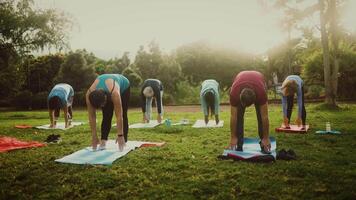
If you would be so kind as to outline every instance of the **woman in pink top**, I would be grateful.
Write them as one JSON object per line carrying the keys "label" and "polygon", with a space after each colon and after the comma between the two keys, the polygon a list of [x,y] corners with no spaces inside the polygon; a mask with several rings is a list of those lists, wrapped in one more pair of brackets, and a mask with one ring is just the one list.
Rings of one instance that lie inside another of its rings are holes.
{"label": "woman in pink top", "polygon": [[267,98],[266,87],[264,77],[260,72],[254,71],[241,71],[235,78],[230,91],[231,116],[230,120],[231,138],[230,145],[230,149],[239,151],[243,151],[244,125],[244,118],[245,108],[253,104],[255,105],[258,123],[258,130],[260,139],[261,151],[265,153],[270,153],[270,149],[271,147],[269,137],[269,128],[268,111]]}

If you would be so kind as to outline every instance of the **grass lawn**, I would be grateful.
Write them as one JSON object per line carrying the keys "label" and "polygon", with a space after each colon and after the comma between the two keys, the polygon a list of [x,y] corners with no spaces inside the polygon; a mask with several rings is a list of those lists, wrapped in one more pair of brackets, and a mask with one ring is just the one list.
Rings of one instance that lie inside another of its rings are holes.
{"label": "grass lawn", "polygon": [[[162,147],[141,148],[114,162],[112,166],[73,165],[56,163],[54,160],[90,145],[90,133],[88,124],[65,131],[55,130],[15,129],[14,124],[42,125],[49,122],[47,111],[0,112],[0,135],[14,137],[24,140],[44,141],[49,134],[62,134],[62,143],[49,145],[45,147],[12,151],[0,154],[0,199],[209,199],[356,199],[356,105],[341,104],[342,109],[337,111],[326,111],[317,104],[308,104],[307,109],[307,121],[312,126],[308,134],[300,135],[275,133],[274,128],[281,124],[281,105],[269,105],[270,135],[277,138],[277,149],[294,149],[299,159],[292,161],[278,161],[269,164],[238,162],[217,159],[229,141],[229,107],[222,107],[221,119],[225,121],[224,127],[219,129],[194,129],[190,126],[170,127],[161,126],[151,130],[130,129],[129,140],[165,141],[166,145]],[[255,110],[250,107],[245,115],[245,136],[257,137],[257,124]],[[202,117],[202,112],[179,110],[172,112],[167,109],[165,116],[177,121],[186,117],[192,122]],[[330,121],[332,129],[340,130],[343,134],[338,136],[332,135],[315,135],[316,130],[325,129],[325,121]],[[142,116],[138,109],[129,110],[129,123],[141,121]],[[75,120],[87,121],[86,110],[81,110],[74,113]],[[114,129],[109,137],[114,139]],[[296,108],[291,117],[295,118]]]}

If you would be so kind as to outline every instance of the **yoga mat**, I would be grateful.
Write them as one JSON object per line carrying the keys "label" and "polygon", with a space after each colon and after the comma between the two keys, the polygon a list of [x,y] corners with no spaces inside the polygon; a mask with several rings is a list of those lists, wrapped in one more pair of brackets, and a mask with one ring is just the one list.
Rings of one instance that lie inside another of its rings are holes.
{"label": "yoga mat", "polygon": [[335,135],[339,135],[342,133],[340,131],[332,130],[330,131],[320,130],[315,132],[317,133],[315,134],[327,135],[325,134]]}
{"label": "yoga mat", "polygon": [[170,124],[173,126],[182,125],[189,125],[190,124],[189,120],[185,119],[182,120],[178,122]]}
{"label": "yoga mat", "polygon": [[115,142],[115,140],[108,140],[106,144],[106,150],[101,150],[93,151],[91,147],[87,147],[83,149],[73,153],[60,159],[55,160],[56,162],[76,164],[95,164],[110,165],[117,159],[124,156],[132,150],[141,147],[157,146],[161,146],[165,144],[164,142],[160,143],[149,142],[137,141],[128,141],[123,151],[121,153],[118,149],[118,145]]}
{"label": "yoga mat", "polygon": [[47,145],[42,143],[34,141],[28,142],[17,140],[16,138],[8,137],[0,137],[0,152],[6,152],[11,150],[27,148],[36,147],[41,147]]}
{"label": "yoga mat", "polygon": [[[138,129],[141,128],[153,128],[160,125],[160,123],[157,122],[157,120],[150,120],[150,122],[148,123],[137,123],[129,125],[129,128],[134,128],[132,129],[136,128]],[[164,120],[163,119],[161,123],[162,125],[164,122]],[[116,126],[115,124],[114,126]]]}
{"label": "yoga mat", "polygon": [[214,128],[223,127],[224,121],[220,120],[218,124],[216,124],[215,120],[209,120],[208,125],[207,123],[206,125],[204,120],[197,120],[193,126],[191,127],[196,128]]}
{"label": "yoga mat", "polygon": [[307,125],[305,126],[305,130],[301,130],[302,126],[299,126],[299,127],[296,125],[290,125],[290,129],[286,129],[282,124],[281,127],[275,129],[276,132],[292,133],[307,133],[308,129],[309,129],[309,125]]}
{"label": "yoga mat", "polygon": [[49,129],[53,130],[51,129],[67,130],[74,127],[75,126],[83,125],[85,123],[79,122],[72,122],[70,126],[67,128],[65,128],[65,124],[64,122],[61,122],[57,123],[57,124],[55,128],[50,128],[50,124],[43,125],[39,126],[37,126],[34,128],[41,129]]}
{"label": "yoga mat", "polygon": [[260,139],[258,138],[244,138],[244,140],[243,151],[225,150],[224,151],[222,155],[225,156],[240,160],[247,160],[260,157],[267,156],[273,156],[274,160],[276,159],[276,141],[274,137],[270,137],[271,147],[271,154],[265,154],[261,152],[260,143],[259,145]]}
{"label": "yoga mat", "polygon": [[21,125],[15,125],[15,128],[23,129],[34,128],[30,125],[27,125],[23,124]]}

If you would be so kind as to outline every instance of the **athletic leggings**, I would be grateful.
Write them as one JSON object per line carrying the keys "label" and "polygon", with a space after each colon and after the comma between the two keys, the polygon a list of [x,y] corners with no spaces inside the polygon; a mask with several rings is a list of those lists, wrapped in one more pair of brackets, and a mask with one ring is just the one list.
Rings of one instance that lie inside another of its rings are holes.
{"label": "athletic leggings", "polygon": [[[113,113],[114,109],[114,105],[109,97],[106,105],[102,108],[102,112],[103,116],[101,127],[101,139],[103,140],[107,140],[110,130],[111,130]],[[123,121],[123,130],[125,142],[127,142],[128,136],[128,118],[127,116],[128,104],[130,96],[130,87],[128,87],[123,93],[121,96],[122,109]]]}
{"label": "athletic leggings", "polygon": [[[290,96],[287,96],[287,113],[288,123],[290,123],[290,120],[293,108],[294,100],[294,94]],[[306,123],[306,112],[304,102],[304,90],[302,86],[302,114],[301,118],[302,116],[302,125],[305,125]]]}
{"label": "athletic leggings", "polygon": [[[245,107],[244,107],[240,104],[238,105],[237,122],[237,135],[238,143],[237,145],[238,149],[242,149],[244,137],[244,119]],[[258,124],[258,133],[261,140],[263,136],[263,127],[261,114],[260,109],[260,105],[255,104],[255,107]]]}

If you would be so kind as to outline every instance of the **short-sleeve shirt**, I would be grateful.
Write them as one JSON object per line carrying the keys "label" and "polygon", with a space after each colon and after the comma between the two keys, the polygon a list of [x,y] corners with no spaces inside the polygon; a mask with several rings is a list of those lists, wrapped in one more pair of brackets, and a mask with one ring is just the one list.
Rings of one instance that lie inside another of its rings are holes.
{"label": "short-sleeve shirt", "polygon": [[241,91],[245,88],[249,88],[253,90],[255,92],[256,96],[256,100],[255,104],[259,105],[263,105],[267,102],[267,98],[266,87],[264,76],[260,72],[254,71],[241,71],[235,78],[230,91],[230,104],[233,106],[238,106],[240,103],[240,95]]}
{"label": "short-sleeve shirt", "polygon": [[61,105],[62,107],[68,105],[70,98],[74,96],[74,91],[72,87],[68,84],[64,83],[58,83],[60,84],[56,84],[51,91],[48,96],[48,99],[46,100],[50,100],[52,97],[56,97],[55,96],[59,98],[61,102]]}

